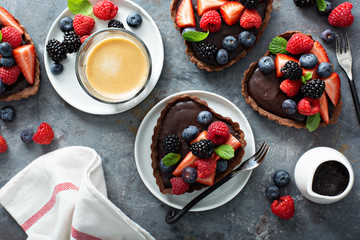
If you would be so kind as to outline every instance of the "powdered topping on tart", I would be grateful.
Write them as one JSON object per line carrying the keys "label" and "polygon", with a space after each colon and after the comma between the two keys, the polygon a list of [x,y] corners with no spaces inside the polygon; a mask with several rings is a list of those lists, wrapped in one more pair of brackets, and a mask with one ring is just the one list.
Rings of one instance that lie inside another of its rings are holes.
{"label": "powdered topping on tart", "polygon": [[165,194],[182,194],[186,192],[191,192],[213,184],[221,179],[240,163],[243,156],[246,143],[244,139],[244,134],[240,129],[238,123],[233,122],[230,118],[224,117],[210,109],[206,102],[201,100],[197,97],[187,95],[183,95],[175,98],[167,104],[162,112],[154,129],[154,133],[151,146],[152,154],[151,153],[153,172],[154,176],[161,192]]}
{"label": "powdered topping on tart", "polygon": [[244,74],[244,78],[242,82],[242,93],[246,99],[246,102],[262,115],[282,125],[300,128],[307,128],[310,132],[315,130],[319,125],[324,126],[335,123],[340,112],[342,103],[340,97],[340,87],[341,83],[338,74],[334,72],[325,49],[318,41],[313,40],[311,36],[298,32],[287,32],[273,39],[269,46],[269,50],[258,62],[251,64],[249,69]]}

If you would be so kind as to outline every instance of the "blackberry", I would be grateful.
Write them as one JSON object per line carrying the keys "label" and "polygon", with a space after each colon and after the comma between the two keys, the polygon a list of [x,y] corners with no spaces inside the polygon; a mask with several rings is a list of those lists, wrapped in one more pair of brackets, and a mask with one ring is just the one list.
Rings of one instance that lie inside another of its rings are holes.
{"label": "blackberry", "polygon": [[75,31],[67,31],[69,32],[65,32],[64,35],[63,45],[67,48],[67,52],[70,53],[77,52],[79,49],[81,45],[81,42],[79,36],[76,35]]}
{"label": "blackberry", "polygon": [[281,72],[283,73],[284,78],[292,80],[297,80],[301,79],[303,70],[302,69],[299,64],[293,61],[289,61],[285,63],[284,67],[281,68]]}
{"label": "blackberry", "polygon": [[211,157],[214,152],[214,145],[210,140],[206,139],[202,139],[201,141],[195,142],[191,145],[190,150],[195,156],[206,159]]}
{"label": "blackberry", "polygon": [[65,59],[66,59],[67,49],[64,45],[57,40],[53,39],[52,39],[50,40],[49,40],[46,46],[46,49],[51,59],[55,62],[60,62]]}
{"label": "blackberry", "polygon": [[123,23],[119,22],[121,21],[115,20],[110,20],[108,24],[108,28],[112,28],[110,27],[116,28],[120,28],[125,29]]}
{"label": "blackberry", "polygon": [[214,59],[218,50],[216,46],[215,45],[211,43],[206,41],[201,41],[197,46],[197,54],[200,59],[207,63],[211,63]]}
{"label": "blackberry", "polygon": [[316,80],[311,80],[306,83],[306,84],[302,86],[301,91],[303,95],[314,99],[317,99],[321,97],[325,89],[325,81],[318,79],[314,79]]}
{"label": "blackberry", "polygon": [[315,0],[293,0],[295,5],[299,7],[309,7],[314,5],[315,4]]}
{"label": "blackberry", "polygon": [[241,3],[245,8],[250,9],[254,9],[258,3],[260,1],[258,0],[240,0]]}
{"label": "blackberry", "polygon": [[175,135],[176,134],[170,134],[172,135],[168,135],[163,139],[162,146],[165,153],[165,154],[172,153],[177,153],[180,151],[180,147],[181,143],[180,138]]}

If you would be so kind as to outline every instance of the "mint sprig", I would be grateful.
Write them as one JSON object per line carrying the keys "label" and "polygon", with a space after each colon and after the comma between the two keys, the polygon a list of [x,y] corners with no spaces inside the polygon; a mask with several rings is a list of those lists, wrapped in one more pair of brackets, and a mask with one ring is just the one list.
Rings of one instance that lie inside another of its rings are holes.
{"label": "mint sprig", "polygon": [[316,0],[316,3],[318,10],[322,12],[325,11],[327,5],[325,1],[326,0]]}
{"label": "mint sprig", "polygon": [[307,117],[306,126],[309,131],[310,132],[311,132],[315,131],[318,127],[321,120],[320,114],[318,113],[315,114]]}
{"label": "mint sprig", "polygon": [[301,77],[301,80],[303,84],[306,84],[307,81],[311,80],[312,76],[312,73],[310,72],[306,73],[305,75]]}
{"label": "mint sprig", "polygon": [[229,160],[235,156],[235,152],[232,146],[230,145],[221,145],[216,148],[215,149],[215,153],[220,157],[226,160]]}
{"label": "mint sprig", "polygon": [[286,50],[287,42],[289,42],[285,39],[281,37],[276,37],[274,38],[273,38],[269,45],[269,51],[273,54],[275,55],[279,53],[284,54],[288,54],[288,51]]}
{"label": "mint sprig", "polygon": [[182,35],[185,40],[191,42],[198,42],[202,41],[208,37],[209,33],[209,31],[205,32],[191,31],[189,31],[182,34]]}
{"label": "mint sprig", "polygon": [[75,15],[79,14],[83,15],[88,16],[92,15],[93,12],[93,8],[91,4],[88,0],[68,0],[68,7],[71,12]]}
{"label": "mint sprig", "polygon": [[0,30],[0,43],[2,40],[2,35]]}
{"label": "mint sprig", "polygon": [[169,153],[162,159],[165,166],[169,167],[176,164],[180,159],[181,157],[181,155],[176,153]]}

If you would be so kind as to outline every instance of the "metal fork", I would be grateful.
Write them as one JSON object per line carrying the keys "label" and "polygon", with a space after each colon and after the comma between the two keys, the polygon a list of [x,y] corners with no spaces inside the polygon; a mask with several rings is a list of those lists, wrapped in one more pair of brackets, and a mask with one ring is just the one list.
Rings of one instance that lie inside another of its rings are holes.
{"label": "metal fork", "polygon": [[252,156],[243,162],[235,169],[218,182],[212,186],[208,188],[203,192],[187,204],[183,209],[179,211],[175,209],[171,209],[167,214],[165,219],[168,224],[172,224],[176,222],[196,204],[216,189],[235,176],[237,172],[244,170],[251,170],[259,166],[263,161],[270,148],[265,141],[257,152]]}
{"label": "metal fork", "polygon": [[348,77],[350,87],[353,100],[355,107],[356,112],[359,123],[360,125],[360,105],[359,100],[356,89],[352,74],[352,62],[353,62],[351,54],[350,46],[347,34],[345,34],[345,38],[341,33],[340,35],[336,35],[336,56],[340,66],[343,68],[346,73]]}

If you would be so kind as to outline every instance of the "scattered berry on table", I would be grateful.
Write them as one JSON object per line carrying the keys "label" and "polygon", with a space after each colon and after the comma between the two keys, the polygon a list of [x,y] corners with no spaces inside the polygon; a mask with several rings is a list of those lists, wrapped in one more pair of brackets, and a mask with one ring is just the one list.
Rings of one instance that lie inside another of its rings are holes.
{"label": "scattered berry on table", "polygon": [[93,6],[93,12],[95,16],[102,20],[110,20],[114,18],[118,11],[118,7],[110,1],[108,0],[104,0],[97,3]]}
{"label": "scattered berry on table", "polygon": [[66,48],[67,48],[67,52],[70,53],[77,52],[79,49],[81,45],[81,42],[79,36],[74,32],[76,31],[67,31],[69,32],[65,32],[64,35],[63,43]]}
{"label": "scattered berry on table", "polygon": [[302,33],[297,33],[293,35],[292,35],[287,44],[286,50],[290,53],[295,55],[308,52],[312,49],[314,45],[314,41],[308,36]]}
{"label": "scattered berry on table", "polygon": [[208,128],[207,133],[207,139],[209,139],[211,141],[216,145],[221,145],[225,143],[229,136],[230,131],[227,125],[223,122],[219,121],[214,121],[216,122],[212,122]]}
{"label": "scattered berry on table", "polygon": [[256,29],[260,28],[260,27],[262,23],[262,19],[260,15],[256,10],[257,9],[251,9],[253,10],[246,9],[243,13],[240,19],[240,23],[241,27],[248,30],[249,29],[251,29],[256,28]]}
{"label": "scattered berry on table", "polygon": [[274,200],[279,198],[280,196],[280,190],[277,185],[273,185],[268,187],[267,187],[265,191],[265,193],[266,197],[270,200]]}
{"label": "scattered berry on table", "polygon": [[299,7],[309,7],[315,5],[315,0],[293,0],[295,5]]}
{"label": "scattered berry on table", "polygon": [[210,176],[214,173],[216,172],[216,167],[217,165],[216,160],[212,159],[198,159],[200,160],[196,160],[194,164],[196,169],[198,178],[204,179]]}
{"label": "scattered berry on table", "polygon": [[11,66],[15,65],[15,61],[13,57],[2,57],[0,60],[0,64],[5,67],[13,67]]}
{"label": "scattered berry on table", "polygon": [[202,111],[198,114],[197,119],[197,120],[200,124],[204,125],[207,125],[211,123],[213,118],[212,114],[208,111]]}
{"label": "scattered berry on table", "polygon": [[60,63],[53,62],[51,65],[51,72],[56,75],[59,74],[61,74],[63,71],[63,65]]}
{"label": "scattered berry on table", "polygon": [[65,59],[66,59],[67,49],[64,44],[63,44],[57,40],[53,39],[49,40],[46,46],[46,49],[51,59],[55,62],[60,62]]}
{"label": "scattered berry on table", "polygon": [[324,62],[320,63],[317,69],[317,73],[320,78],[325,78],[329,77],[332,73],[333,72],[333,68],[331,64],[327,62]]}
{"label": "scattered berry on table", "polygon": [[7,89],[7,85],[2,82],[0,78],[0,94],[4,93]]}
{"label": "scattered berry on table", "polygon": [[302,94],[313,99],[317,99],[320,98],[325,90],[325,81],[318,79],[315,79],[308,81],[306,84],[302,85],[301,90]]}
{"label": "scattered berry on table", "polygon": [[324,41],[326,43],[330,43],[334,41],[335,39],[335,33],[329,29],[324,30],[321,34],[321,38],[323,42]]}
{"label": "scattered berry on table", "polygon": [[62,17],[64,18],[60,19],[59,24],[60,30],[63,32],[73,31],[74,30],[73,25],[73,19],[69,17]]}
{"label": "scattered berry on table", "polygon": [[220,14],[215,10],[209,10],[203,14],[200,20],[200,27],[204,32],[209,31],[210,33],[214,33],[219,31],[221,29],[221,25],[222,21]]}
{"label": "scattered berry on table", "polygon": [[237,39],[233,36],[227,36],[223,39],[222,44],[223,48],[229,52],[233,51],[237,48],[238,44],[238,43]]}
{"label": "scattered berry on table", "polygon": [[1,29],[2,39],[3,42],[8,42],[11,46],[14,49],[18,47],[22,44],[22,37],[21,35],[15,28],[11,27],[5,27]]}
{"label": "scattered berry on table", "polygon": [[282,104],[282,108],[285,113],[288,114],[293,114],[297,112],[297,105],[295,101],[291,99],[286,99]]}
{"label": "scattered berry on table", "polygon": [[218,64],[223,65],[227,64],[228,62],[228,52],[224,49],[220,49],[217,53],[216,60]]}
{"label": "scattered berry on table", "polygon": [[161,159],[160,164],[160,169],[164,172],[172,172],[174,169],[174,165],[170,166],[166,166],[163,161],[163,159]]}
{"label": "scattered berry on table", "polygon": [[301,99],[298,104],[298,111],[301,115],[308,116],[313,115],[319,112],[320,110],[320,103],[318,99],[313,99],[308,97],[304,97],[306,98]]}
{"label": "scattered berry on table", "polygon": [[10,44],[6,42],[4,42],[4,41],[0,43],[0,54],[4,57],[8,57],[12,56],[12,52],[13,50]]}
{"label": "scattered berry on table", "polygon": [[123,24],[123,23],[118,20],[113,20],[115,19],[111,20],[110,20],[108,24],[108,28],[118,28],[125,29],[124,25]]}
{"label": "scattered berry on table", "polygon": [[311,69],[317,66],[318,61],[318,57],[317,59],[316,55],[309,53],[305,54],[304,54],[299,58],[299,62],[301,66],[302,67],[306,69]]}
{"label": "scattered berry on table", "polygon": [[179,137],[174,134],[170,134],[172,135],[166,135],[162,142],[162,146],[165,153],[165,154],[172,153],[177,153],[180,151],[181,141]]}
{"label": "scattered berry on table", "polygon": [[187,183],[181,178],[183,177],[174,177],[170,179],[170,180],[172,187],[172,194],[177,195],[184,194],[189,188],[189,183]]}
{"label": "scattered berry on table", "polygon": [[287,80],[283,80],[280,85],[280,89],[289,97],[293,97],[297,95],[302,85],[302,84],[301,80],[295,80],[285,79]]}
{"label": "scattered berry on table", "polygon": [[295,210],[294,202],[291,196],[283,196],[278,199],[280,200],[274,200],[272,204],[271,205],[271,209],[273,213],[274,214],[280,218],[285,220],[289,220],[290,219],[294,216]]}
{"label": "scattered berry on table", "polygon": [[247,31],[242,31],[239,35],[239,44],[246,48],[250,48],[251,47],[255,44],[256,39],[256,35],[255,37],[254,33]]}
{"label": "scattered berry on table", "polygon": [[257,5],[259,1],[260,0],[240,0],[241,3],[245,8],[250,9],[254,9]]}
{"label": "scattered berry on table", "polygon": [[7,85],[10,85],[16,82],[21,72],[19,67],[16,65],[13,66],[8,68],[6,67],[1,67],[0,70],[0,78],[3,83]]}
{"label": "scattered berry on table", "polygon": [[197,137],[199,133],[199,129],[195,126],[190,126],[186,128],[185,128],[182,133],[182,138],[186,140],[187,141],[191,141]]}
{"label": "scattered berry on table", "polygon": [[131,27],[135,27],[135,28],[139,27],[142,23],[142,19],[141,15],[137,12],[133,12],[129,14],[126,19],[127,24]]}
{"label": "scattered berry on table", "polygon": [[40,144],[46,145],[51,143],[54,137],[54,133],[50,125],[45,122],[41,123],[36,132],[33,136],[33,138],[32,138],[35,143]]}
{"label": "scattered berry on table", "polygon": [[8,147],[5,139],[0,135],[0,153],[3,153],[7,151]]}
{"label": "scattered berry on table", "polygon": [[206,139],[205,139],[200,140],[200,141],[192,143],[190,147],[190,151],[196,156],[200,158],[204,158],[205,159],[209,158],[213,155],[214,151],[214,145],[210,140]]}
{"label": "scattered berry on table", "polygon": [[236,1],[229,1],[222,5],[221,4],[220,11],[222,18],[226,24],[230,26],[232,25],[239,24],[239,21],[242,14],[245,9],[245,7],[240,3]]}
{"label": "scattered berry on table", "polygon": [[228,161],[223,159],[221,159],[217,161],[216,170],[219,173],[224,172],[228,167]]}
{"label": "scattered berry on table", "polygon": [[283,75],[283,77],[292,80],[297,80],[301,79],[303,70],[302,69],[298,63],[293,61],[289,61],[285,63],[285,65],[281,68],[281,72]]}
{"label": "scattered berry on table", "polygon": [[202,60],[207,63],[211,63],[211,62],[216,56],[216,54],[218,50],[214,44],[206,41],[201,41],[203,42],[198,43],[196,49],[197,56]]}
{"label": "scattered berry on table", "polygon": [[280,187],[284,187],[285,186],[289,183],[291,178],[289,173],[287,171],[283,170],[277,170],[279,171],[275,172],[273,179],[276,186]]}
{"label": "scattered berry on table", "polygon": [[275,70],[275,64],[274,60],[270,57],[268,56],[264,56],[266,57],[261,58],[258,63],[258,67],[260,71],[264,74],[268,74]]}
{"label": "scattered berry on table", "polygon": [[94,19],[88,16],[80,15],[82,14],[77,14],[74,18],[73,22],[73,26],[76,33],[76,34],[80,36],[89,35],[94,28],[95,27],[95,23]]}
{"label": "scattered berry on table", "polygon": [[15,116],[15,112],[13,108],[14,107],[8,106],[4,107],[0,110],[0,118],[2,121],[9,122],[13,121],[13,120]]}
{"label": "scattered berry on table", "polygon": [[326,3],[326,7],[324,11],[320,11],[318,8],[318,13],[321,15],[329,15],[332,10],[332,3],[329,1],[325,0],[324,2]]}
{"label": "scattered berry on table", "polygon": [[336,7],[336,8],[332,10],[328,17],[328,21],[330,25],[337,27],[348,27],[352,25],[354,21],[354,17],[351,12],[351,10],[353,6],[352,4],[348,2],[344,2]]}
{"label": "scattered berry on table", "polygon": [[21,133],[20,137],[23,142],[27,144],[31,143],[32,142],[33,142],[32,138],[34,134],[32,130],[23,130]]}
{"label": "scattered berry on table", "polygon": [[182,35],[183,34],[187,32],[197,31],[197,29],[192,27],[186,27],[188,28],[184,28],[182,31]]}
{"label": "scattered berry on table", "polygon": [[183,171],[182,173],[182,177],[185,182],[190,183],[194,183],[197,177],[197,172],[195,168],[191,167],[186,167]]}
{"label": "scattered berry on table", "polygon": [[81,36],[80,39],[81,44],[85,42],[84,41],[90,36],[88,35],[83,35],[85,36]]}

